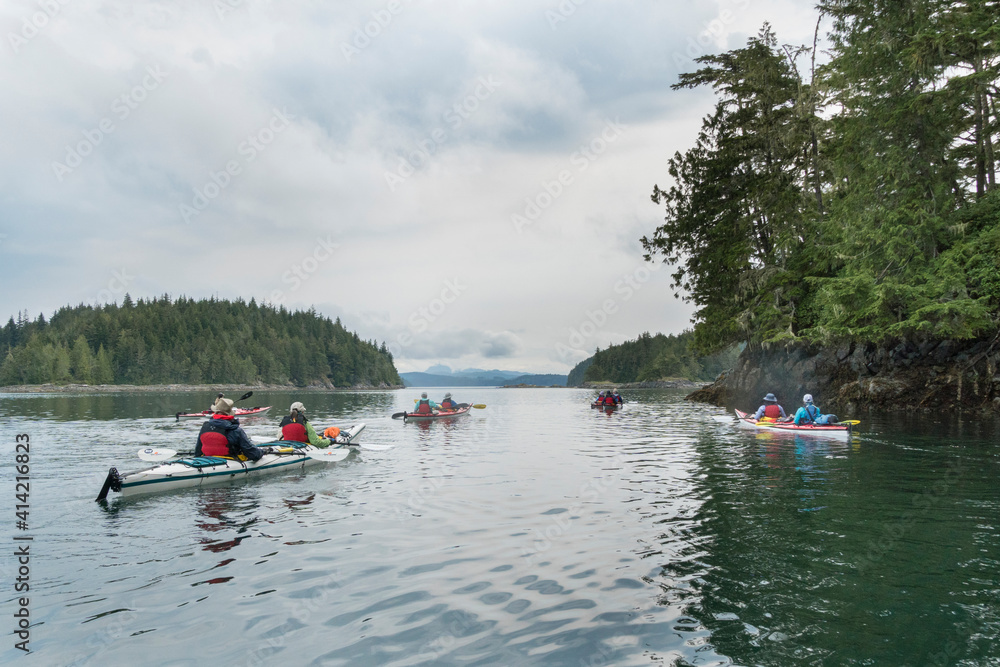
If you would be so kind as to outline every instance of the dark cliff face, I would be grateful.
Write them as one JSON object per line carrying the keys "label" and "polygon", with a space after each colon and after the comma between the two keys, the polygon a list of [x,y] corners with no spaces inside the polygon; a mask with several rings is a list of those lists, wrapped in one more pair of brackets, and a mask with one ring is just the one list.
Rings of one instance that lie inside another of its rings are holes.
{"label": "dark cliff face", "polygon": [[721,375],[715,382],[689,395],[690,400],[743,409],[756,408],[765,394],[772,391],[787,410],[799,407],[803,393],[810,393],[824,410],[845,413],[868,409],[891,410],[957,409],[1000,410],[1000,341],[999,337],[975,341],[940,341],[920,343],[901,342],[888,346],[853,344],[837,348],[795,347],[764,351],[743,351],[734,368]]}

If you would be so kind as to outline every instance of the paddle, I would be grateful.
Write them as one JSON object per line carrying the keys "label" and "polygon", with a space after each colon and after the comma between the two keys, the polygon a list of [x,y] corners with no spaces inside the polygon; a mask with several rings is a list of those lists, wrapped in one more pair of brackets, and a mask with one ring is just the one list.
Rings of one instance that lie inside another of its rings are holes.
{"label": "paddle", "polygon": [[860,420],[843,420],[836,423],[839,425],[857,425],[861,423]]}
{"label": "paddle", "polygon": [[[235,399],[234,403],[242,401],[252,396],[254,391],[249,391],[237,399]],[[175,415],[175,420],[179,421],[180,416],[184,412],[177,412]],[[223,398],[225,394],[219,393],[216,398]]]}

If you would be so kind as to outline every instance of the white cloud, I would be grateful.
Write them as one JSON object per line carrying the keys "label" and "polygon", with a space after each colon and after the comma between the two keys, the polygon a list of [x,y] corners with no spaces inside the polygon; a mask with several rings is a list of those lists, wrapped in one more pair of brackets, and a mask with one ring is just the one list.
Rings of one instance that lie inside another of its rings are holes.
{"label": "white cloud", "polygon": [[[710,3],[589,1],[553,29],[546,15],[558,2],[407,3],[360,52],[346,59],[341,47],[387,6],[383,1],[297,5],[247,0],[220,17],[212,3],[75,0],[15,54],[8,44],[0,59],[0,114],[8,125],[0,149],[0,264],[0,313],[44,311],[94,298],[123,266],[133,275],[132,296],[172,295],[269,298],[277,292],[288,307],[315,307],[368,337],[391,342],[408,332],[414,340],[396,355],[401,371],[442,359],[454,367],[502,365],[534,372],[564,372],[594,348],[652,331],[679,332],[687,326],[692,308],[674,299],[662,270],[626,301],[615,285],[643,265],[638,239],[655,228],[663,213],[648,200],[654,183],[665,184],[667,158],[690,145],[712,99],[709,91],[669,91],[692,43],[730,12],[704,48],[736,47],[770,18],[783,41],[811,41],[815,16],[797,3],[726,0]],[[565,170],[573,180],[521,234],[510,220]],[[556,351],[606,299],[617,299],[618,310],[573,353]],[[106,119],[114,126],[61,181],[52,168]],[[412,319],[454,278],[469,287],[417,333]],[[573,155],[599,138],[609,119],[628,127],[583,168]],[[38,6],[24,0],[5,5],[0,16],[4,35]],[[293,273],[324,239],[339,246],[302,279]],[[179,208],[222,179],[227,182],[188,223]],[[166,72],[162,82],[129,100],[125,118],[115,104],[142,84],[151,66]],[[413,172],[391,189],[386,176],[412,157]],[[286,128],[266,134],[276,109],[294,117]],[[270,140],[249,159],[248,140],[262,134]],[[219,176],[234,161],[240,173]]]}

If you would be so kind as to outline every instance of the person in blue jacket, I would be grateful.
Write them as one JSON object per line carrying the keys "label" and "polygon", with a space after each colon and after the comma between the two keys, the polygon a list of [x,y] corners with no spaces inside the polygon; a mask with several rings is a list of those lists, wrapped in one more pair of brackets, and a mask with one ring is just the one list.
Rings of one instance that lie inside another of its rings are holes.
{"label": "person in blue jacket", "polygon": [[836,423],[837,419],[836,415],[826,415],[822,414],[819,408],[813,402],[813,398],[811,394],[804,394],[803,399],[804,406],[798,409],[794,417],[794,421],[795,425],[802,425],[809,424],[824,425]]}

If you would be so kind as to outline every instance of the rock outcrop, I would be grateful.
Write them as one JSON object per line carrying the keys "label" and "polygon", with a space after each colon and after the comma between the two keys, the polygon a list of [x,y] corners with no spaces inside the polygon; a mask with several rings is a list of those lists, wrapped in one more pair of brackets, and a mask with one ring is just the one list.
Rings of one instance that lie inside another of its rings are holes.
{"label": "rock outcrop", "polygon": [[767,392],[775,393],[786,409],[798,407],[803,394],[811,392],[824,411],[846,414],[868,409],[895,410],[975,409],[1000,410],[1000,338],[971,341],[900,342],[892,345],[854,344],[833,348],[799,346],[771,350],[743,351],[734,368],[720,375],[715,382],[692,393],[687,399],[730,407],[755,408]]}

